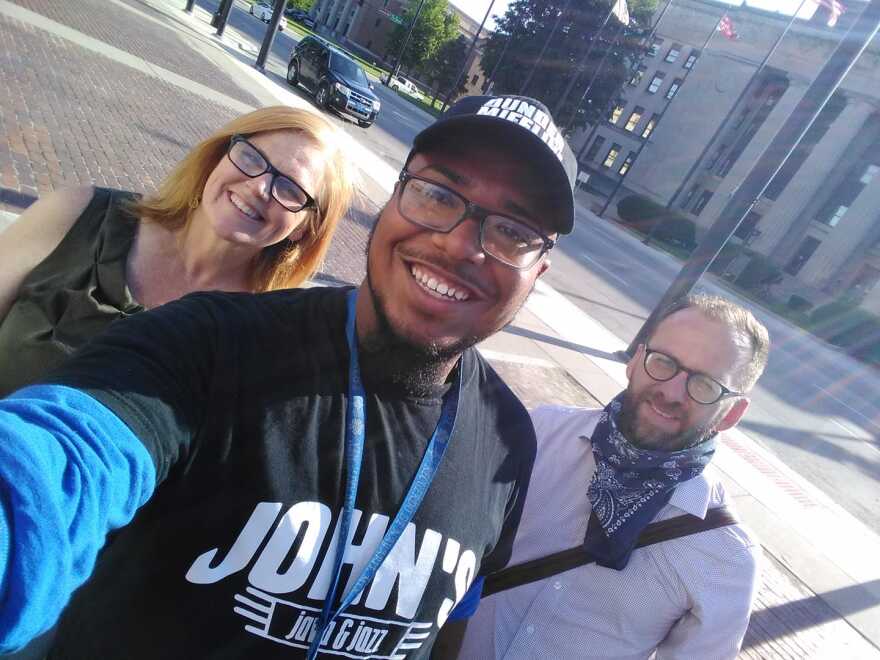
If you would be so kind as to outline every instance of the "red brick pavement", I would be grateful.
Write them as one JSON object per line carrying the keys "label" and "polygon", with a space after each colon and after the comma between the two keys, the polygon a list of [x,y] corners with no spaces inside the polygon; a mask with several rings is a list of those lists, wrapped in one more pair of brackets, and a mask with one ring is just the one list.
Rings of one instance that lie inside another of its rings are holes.
{"label": "red brick pavement", "polygon": [[[256,108],[257,100],[228,76],[220,72],[211,61],[192,49],[189,44],[195,38],[174,30],[170,30],[123,8],[110,0],[10,0],[14,3],[140,58],[206,86]],[[127,4],[141,13],[164,21],[164,17],[150,6],[133,0],[129,0]]]}
{"label": "red brick pavement", "polygon": [[[0,97],[0,209],[21,210],[27,200],[65,184],[88,183],[150,192],[190,146],[236,113],[230,110],[21,23],[0,15],[0,88],[8,91]],[[877,658],[880,653],[773,559],[768,559],[755,612],[741,654],[741,658]],[[159,41],[146,36],[120,44],[117,35],[147,32],[141,19],[133,29],[117,30],[108,23],[84,25],[85,14],[61,7],[74,4],[95,9],[95,0],[59,3],[34,0],[20,0],[24,4],[95,37],[106,36],[110,43],[172,70],[171,36]],[[531,406],[549,402],[591,405],[594,399],[560,369],[500,362],[495,365],[516,391]],[[364,276],[364,246],[378,206],[363,198],[338,232],[322,273],[330,282],[357,282]],[[175,71],[221,91],[229,81],[221,72],[197,68]],[[117,19],[132,21],[131,15]]]}

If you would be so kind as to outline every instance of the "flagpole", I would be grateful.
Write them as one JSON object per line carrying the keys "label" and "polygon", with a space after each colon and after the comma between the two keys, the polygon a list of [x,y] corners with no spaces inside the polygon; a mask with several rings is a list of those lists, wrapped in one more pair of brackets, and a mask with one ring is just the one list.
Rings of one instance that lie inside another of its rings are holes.
{"label": "flagpole", "polygon": [[[597,42],[600,41],[602,32],[613,14],[618,0],[613,0],[611,7],[605,16],[596,33],[590,40],[587,50],[582,59],[583,64],[587,64]],[[558,116],[573,87],[579,76],[578,74],[572,76],[561,97],[558,101],[553,111],[554,116]]]}
{"label": "flagpole", "polygon": [[785,121],[726,205],[654,309],[627,350],[630,356],[649,334],[664,311],[674,302],[686,296],[715,259],[723,247],[758,201],[773,179],[809,130],[828,101],[880,30],[880,0],[871,0],[848,30]]}
{"label": "flagpole", "polygon": [[545,42],[539,55],[533,64],[529,73],[519,91],[519,95],[523,95],[532,79],[538,64],[540,63],[543,58],[545,53],[557,30],[564,14],[568,10],[571,0],[565,0],[565,4],[557,17],[553,27]]}
{"label": "flagpole", "polygon": [[813,0],[802,0],[799,6],[781,33],[763,59],[735,101],[730,107],[718,128],[706,144],[699,156],[693,163],[681,183],[667,203],[665,208],[672,208],[675,202],[690,181],[697,169],[704,160],[706,155],[726,129],[731,119],[759,75],[764,69],[793,25],[799,14],[807,2],[813,2]]}
{"label": "flagpole", "polygon": [[[575,107],[569,121],[565,126],[565,130],[569,130],[575,119],[577,111],[581,106],[589,93],[594,82],[601,68],[601,65],[594,73],[585,90]],[[655,22],[649,35],[645,38],[645,42],[652,41],[662,20],[672,3],[672,0],[667,0],[666,4]],[[578,163],[593,136],[603,121],[601,118],[595,122],[587,139],[582,146],[577,155]],[[639,61],[641,63],[644,59],[644,55]]]}
{"label": "flagpole", "polygon": [[[649,137],[642,140],[627,171],[621,176],[612,192],[605,202],[598,216],[602,218],[622,186],[627,176],[632,170],[645,146],[649,141]],[[660,123],[663,117],[670,106],[678,95],[687,78],[699,64],[699,58],[691,69],[687,69],[675,94],[672,98],[668,100],[659,113],[655,126]],[[700,50],[701,54],[706,52],[716,32],[718,32],[722,21],[727,17],[727,12],[719,18],[714,27],[705,40]]]}

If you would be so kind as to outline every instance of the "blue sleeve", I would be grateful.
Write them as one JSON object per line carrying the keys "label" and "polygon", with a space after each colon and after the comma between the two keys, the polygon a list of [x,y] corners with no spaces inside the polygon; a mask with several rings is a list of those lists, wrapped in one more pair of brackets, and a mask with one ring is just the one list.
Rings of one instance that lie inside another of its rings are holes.
{"label": "blue sleeve", "polygon": [[473,582],[468,590],[463,597],[449,615],[446,621],[454,621],[467,619],[474,615],[480,602],[483,585],[485,580],[484,576],[478,576]]}
{"label": "blue sleeve", "polygon": [[69,387],[44,385],[25,388],[0,402],[0,586],[0,653],[16,650],[53,625],[74,591],[89,577],[108,533],[128,523],[153,492],[157,475],[149,452],[127,426],[114,413],[90,396]]}

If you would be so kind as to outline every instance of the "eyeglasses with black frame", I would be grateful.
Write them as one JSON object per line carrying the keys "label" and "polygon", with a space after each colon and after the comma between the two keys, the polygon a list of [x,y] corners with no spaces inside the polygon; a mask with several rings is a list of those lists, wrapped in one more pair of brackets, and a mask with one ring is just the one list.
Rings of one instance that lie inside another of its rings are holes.
{"label": "eyeglasses with black frame", "polygon": [[292,212],[297,212],[307,208],[318,208],[314,198],[310,195],[295,181],[275,168],[264,154],[244,136],[236,134],[232,136],[227,152],[227,156],[237,169],[250,178],[256,178],[267,173],[271,174],[270,190],[273,198],[286,209]]}
{"label": "eyeglasses with black frame", "polygon": [[478,220],[480,227],[480,244],[485,253],[512,268],[523,270],[534,266],[542,255],[554,247],[555,242],[524,222],[491,211],[477,205],[446,186],[412,174],[402,170],[399,179],[401,187],[397,202],[398,210],[403,217],[414,224],[439,233],[450,233],[468,217]]}
{"label": "eyeglasses with black frame", "polygon": [[661,352],[651,349],[645,346],[644,367],[647,374],[655,380],[663,382],[673,379],[680,372],[687,373],[686,389],[689,396],[696,402],[703,405],[711,405],[727,397],[743,396],[743,393],[731,390],[713,378],[705,374],[684,369],[675,359]]}

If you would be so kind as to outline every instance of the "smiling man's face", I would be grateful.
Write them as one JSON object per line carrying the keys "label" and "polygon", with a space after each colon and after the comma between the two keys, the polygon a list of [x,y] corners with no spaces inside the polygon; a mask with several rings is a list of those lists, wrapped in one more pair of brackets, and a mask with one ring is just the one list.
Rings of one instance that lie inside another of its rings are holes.
{"label": "smiling man's face", "polygon": [[[372,304],[363,306],[366,318],[359,317],[359,330],[370,332],[382,326],[398,339],[433,355],[451,357],[499,330],[512,320],[532,289],[537,278],[549,266],[546,254],[531,268],[520,270],[512,268],[483,253],[479,238],[479,223],[470,217],[448,234],[434,232],[406,220],[397,209],[401,186],[398,182],[394,195],[380,214],[368,249],[368,286],[366,292]],[[527,223],[547,235],[553,236],[548,209],[542,207],[539,195],[528,192],[539,189],[540,173],[507,148],[487,147],[467,148],[466,154],[458,148],[435,149],[415,155],[408,164],[407,172],[450,188],[480,206]]]}
{"label": "smiling man's face", "polygon": [[[748,405],[748,400],[743,397],[728,398],[708,405],[698,403],[689,396],[686,389],[687,374],[681,371],[668,381],[656,381],[644,370],[645,346],[641,345],[627,367],[628,384],[619,420],[620,430],[632,444],[648,449],[675,451],[704,440],[712,433],[730,428],[738,422]],[[707,317],[697,309],[688,308],[674,313],[660,323],[649,340],[650,348],[670,356],[684,369],[705,374],[732,390],[740,389],[734,379],[749,357],[730,328],[719,321]]]}

